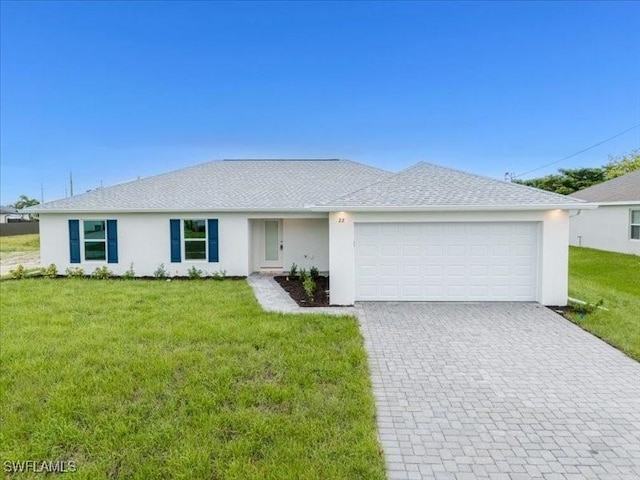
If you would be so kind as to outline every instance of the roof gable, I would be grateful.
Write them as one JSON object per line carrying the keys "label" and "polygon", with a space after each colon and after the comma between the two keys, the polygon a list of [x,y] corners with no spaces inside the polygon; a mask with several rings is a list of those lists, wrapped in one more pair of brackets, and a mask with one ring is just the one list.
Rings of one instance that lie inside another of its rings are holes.
{"label": "roof gable", "polygon": [[332,200],[324,205],[339,207],[406,207],[410,208],[429,207],[486,207],[551,206],[573,204],[580,205],[582,201],[557,194],[525,186],[468,173],[423,162],[421,162],[412,167],[347,195]]}
{"label": "roof gable", "polygon": [[640,169],[629,173],[573,193],[570,195],[571,197],[594,202],[640,202]]}

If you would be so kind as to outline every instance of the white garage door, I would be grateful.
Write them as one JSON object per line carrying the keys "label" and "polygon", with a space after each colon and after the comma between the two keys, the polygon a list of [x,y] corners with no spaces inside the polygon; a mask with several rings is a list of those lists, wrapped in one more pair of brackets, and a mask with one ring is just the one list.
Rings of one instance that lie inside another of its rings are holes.
{"label": "white garage door", "polygon": [[536,299],[537,283],[537,255],[538,223],[356,223],[356,300],[368,301],[531,301]]}

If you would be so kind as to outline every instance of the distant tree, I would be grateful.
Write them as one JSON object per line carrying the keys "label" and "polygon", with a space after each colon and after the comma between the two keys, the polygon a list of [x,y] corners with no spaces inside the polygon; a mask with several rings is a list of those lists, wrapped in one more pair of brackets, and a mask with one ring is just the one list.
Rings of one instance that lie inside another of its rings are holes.
{"label": "distant tree", "polygon": [[561,194],[567,195],[577,191],[636,170],[640,170],[640,150],[634,150],[629,153],[618,157],[609,156],[609,162],[601,167],[569,169],[559,169],[557,174],[551,174],[543,177],[526,180],[514,180],[514,183],[525,185]]}
{"label": "distant tree", "polygon": [[[40,204],[38,200],[31,198],[25,195],[20,195],[19,200],[10,206],[19,210],[28,207]],[[36,214],[29,214],[29,220],[38,220],[38,215]]]}
{"label": "distant tree", "polygon": [[640,169],[640,150],[636,149],[627,154],[617,157],[609,156],[609,162],[604,167],[606,170],[605,176],[607,180],[612,179],[631,172]]}
{"label": "distant tree", "polygon": [[596,168],[559,169],[559,174],[553,174],[538,178],[527,180],[516,180],[513,182],[521,184],[561,194],[567,195],[587,187],[600,183],[605,180],[606,169],[602,167]]}
{"label": "distant tree", "polygon": [[19,200],[12,205],[11,204],[12,207],[20,210],[21,209],[32,206],[37,205],[40,203],[38,200],[31,198],[25,195],[20,195]]}

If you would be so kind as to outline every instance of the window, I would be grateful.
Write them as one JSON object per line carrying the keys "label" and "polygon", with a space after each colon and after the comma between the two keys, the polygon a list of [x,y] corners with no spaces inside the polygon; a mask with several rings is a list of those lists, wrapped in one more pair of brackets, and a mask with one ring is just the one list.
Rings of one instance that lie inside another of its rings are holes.
{"label": "window", "polygon": [[198,219],[196,220],[184,220],[183,226],[184,234],[184,250],[185,260],[206,260],[207,256],[207,240],[206,221],[203,219]]}
{"label": "window", "polygon": [[106,260],[106,221],[102,220],[86,220],[83,222],[84,244],[84,255],[86,261],[92,261],[93,260],[102,261]]}
{"label": "window", "polygon": [[640,210],[631,210],[630,215],[631,213],[630,232],[630,239],[640,240]]}
{"label": "window", "polygon": [[[169,219],[170,246],[170,257],[172,263],[179,263],[183,261],[196,260],[201,260],[213,263],[219,262],[218,233],[218,219],[213,219]],[[108,227],[109,231],[110,236],[110,227]]]}

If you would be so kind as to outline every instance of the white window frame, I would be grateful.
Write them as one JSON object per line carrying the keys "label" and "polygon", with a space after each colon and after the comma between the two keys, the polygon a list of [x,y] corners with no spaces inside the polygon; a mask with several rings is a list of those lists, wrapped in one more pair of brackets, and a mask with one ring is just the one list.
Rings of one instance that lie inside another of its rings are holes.
{"label": "white window frame", "polygon": [[635,211],[639,216],[640,214],[640,208],[638,209],[630,209],[629,224],[630,224],[629,231],[629,236],[630,240],[635,241],[640,241],[640,237],[636,238],[633,237],[633,227],[638,227],[640,230],[640,223],[633,223],[633,215]]}
{"label": "white window frame", "polygon": [[[205,263],[208,262],[209,254],[208,227],[208,223],[206,218],[186,218],[181,220],[181,224],[182,232],[181,230],[182,242],[182,258],[183,262],[201,262]],[[185,221],[204,221],[205,234],[204,238],[190,239],[186,239],[185,228]],[[203,259],[187,259],[187,251],[186,246],[187,242],[201,242],[204,241],[205,245],[205,255]]]}
{"label": "white window frame", "polygon": [[[107,230],[107,219],[83,219],[81,226],[81,257],[83,260],[83,262],[100,263],[107,262],[108,258],[108,248],[107,241],[108,237]],[[102,222],[104,225],[104,239],[85,239],[85,229],[84,222]],[[86,247],[85,249],[86,242],[91,242],[96,243],[100,242],[104,243],[105,259],[88,259],[86,256]]]}

